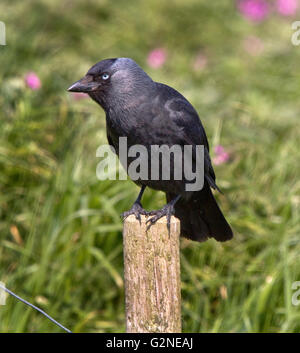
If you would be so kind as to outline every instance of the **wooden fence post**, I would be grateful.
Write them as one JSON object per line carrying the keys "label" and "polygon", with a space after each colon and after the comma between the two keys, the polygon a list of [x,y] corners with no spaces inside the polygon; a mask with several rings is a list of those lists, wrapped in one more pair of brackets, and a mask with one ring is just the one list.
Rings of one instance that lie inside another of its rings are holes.
{"label": "wooden fence post", "polygon": [[163,332],[168,333],[177,332],[181,332],[181,301],[180,278],[180,256],[179,252],[180,222],[177,218],[172,217],[171,224],[170,236],[169,236],[165,217],[161,219],[146,232],[146,217],[142,216],[141,226],[136,217],[132,215],[125,219],[123,233],[124,255],[125,293],[126,315],[126,332],[131,333],[135,332],[156,333]]}

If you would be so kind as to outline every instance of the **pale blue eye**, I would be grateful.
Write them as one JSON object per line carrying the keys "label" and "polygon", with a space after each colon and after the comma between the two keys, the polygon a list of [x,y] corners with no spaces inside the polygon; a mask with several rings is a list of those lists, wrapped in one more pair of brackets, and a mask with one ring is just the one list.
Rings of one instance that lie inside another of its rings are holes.
{"label": "pale blue eye", "polygon": [[102,78],[103,80],[107,80],[109,77],[110,76],[106,73],[104,73],[103,75],[102,73]]}

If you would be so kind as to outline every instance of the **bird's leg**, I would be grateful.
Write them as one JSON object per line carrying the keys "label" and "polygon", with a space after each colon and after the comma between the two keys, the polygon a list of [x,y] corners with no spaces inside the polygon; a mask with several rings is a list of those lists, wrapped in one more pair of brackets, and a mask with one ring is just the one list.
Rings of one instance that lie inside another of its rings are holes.
{"label": "bird's leg", "polygon": [[178,195],[178,196],[165,205],[163,208],[156,211],[151,211],[150,214],[154,216],[152,217],[145,222],[148,223],[147,230],[149,230],[152,225],[156,223],[159,219],[165,216],[166,216],[167,220],[167,226],[169,234],[170,236],[170,224],[171,216],[173,215],[174,211],[174,207],[176,203],[181,197],[181,195]]}
{"label": "bird's leg", "polygon": [[124,212],[121,216],[125,219],[130,215],[134,214],[136,218],[141,224],[141,215],[145,215],[146,217],[150,213],[143,209],[141,202],[142,196],[145,190],[146,186],[144,184],[141,189],[137,198],[132,207],[129,211]]}

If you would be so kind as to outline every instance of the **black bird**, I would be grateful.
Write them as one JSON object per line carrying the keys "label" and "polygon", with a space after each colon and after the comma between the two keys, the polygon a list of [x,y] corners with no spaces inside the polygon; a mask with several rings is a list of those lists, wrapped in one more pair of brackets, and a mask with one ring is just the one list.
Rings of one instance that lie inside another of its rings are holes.
{"label": "black bird", "polygon": [[[147,220],[149,227],[160,218],[166,215],[169,227],[171,214],[174,214],[181,222],[181,236],[197,241],[204,241],[212,236],[218,241],[226,241],[234,236],[216,201],[210,188],[218,189],[215,180],[215,175],[209,155],[209,147],[206,134],[198,115],[192,105],[176,90],[164,84],[155,82],[131,58],[115,58],[101,61],[91,67],[85,76],[67,89],[72,92],[85,92],[104,109],[106,114],[107,136],[109,144],[113,146],[119,156],[119,137],[127,137],[129,147],[137,144],[144,145],[149,151],[151,145],[193,145],[204,145],[204,184],[201,190],[192,192],[185,189],[185,180],[162,180],[160,175],[159,180],[137,180],[136,183],[141,186],[141,190],[131,210],[124,213],[124,218],[133,213],[140,220],[140,214],[153,216]],[[147,186],[151,188],[165,192],[168,203],[160,210],[148,212],[144,210],[141,204],[142,194]]]}

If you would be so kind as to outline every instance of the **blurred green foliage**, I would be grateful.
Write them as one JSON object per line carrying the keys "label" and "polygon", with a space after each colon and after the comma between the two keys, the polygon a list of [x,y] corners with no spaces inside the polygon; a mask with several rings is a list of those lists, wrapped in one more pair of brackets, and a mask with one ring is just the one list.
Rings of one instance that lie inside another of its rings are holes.
{"label": "blurred green foliage", "polygon": [[[104,112],[90,99],[76,100],[65,91],[68,86],[83,75],[92,64],[104,58],[123,56],[132,57],[156,80],[169,84],[183,93],[197,109],[208,134],[211,146],[222,144],[231,154],[231,162],[215,167],[218,183],[226,196],[218,196],[222,209],[235,230],[235,238],[224,245],[211,240],[202,244],[182,240],[182,294],[183,328],[185,332],[300,332],[300,308],[292,305],[292,282],[300,280],[299,197],[299,152],[300,74],[298,69],[300,48],[291,44],[291,19],[273,15],[259,25],[249,22],[239,14],[232,0],[209,1],[199,0],[150,1],[66,0],[15,1],[2,0],[0,4],[0,20],[6,23],[7,46],[0,46],[0,120],[0,279],[11,289],[43,309],[74,332],[124,332],[124,297],[121,223],[120,214],[131,206],[139,190],[131,181],[97,181],[95,172],[98,161],[95,155],[98,145],[106,142]],[[0,332],[60,332],[59,328],[37,313],[10,297],[6,306],[0,307]],[[155,70],[147,65],[147,54],[156,47],[164,47],[169,58],[162,68]],[[159,208],[164,202],[163,194],[147,190],[143,204],[150,209]],[[43,83],[40,90],[32,91],[24,85],[23,76],[30,71],[35,71]],[[245,48],[245,40],[250,36],[258,37],[264,49],[259,55],[251,55]],[[206,67],[196,71],[193,64],[199,52],[207,59]]]}

